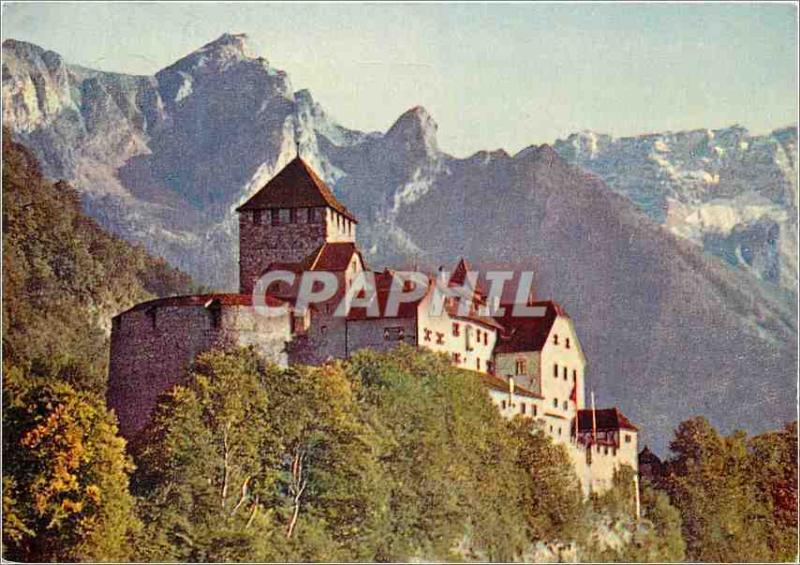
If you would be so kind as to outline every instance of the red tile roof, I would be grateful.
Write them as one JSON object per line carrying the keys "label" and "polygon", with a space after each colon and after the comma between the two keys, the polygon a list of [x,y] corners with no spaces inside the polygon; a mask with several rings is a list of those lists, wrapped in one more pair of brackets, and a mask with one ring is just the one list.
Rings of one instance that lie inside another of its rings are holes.
{"label": "red tile roof", "polygon": [[503,304],[505,311],[503,317],[497,319],[505,330],[498,341],[495,351],[497,353],[510,353],[526,351],[540,351],[545,344],[551,329],[557,317],[567,317],[566,313],[561,306],[552,301],[539,301],[531,303],[531,306],[544,308],[544,316],[538,317],[513,317],[513,304]]}
{"label": "red tile roof", "polygon": [[[252,306],[252,294],[203,294],[197,295],[174,296],[156,299],[137,304],[124,313],[145,310],[156,307],[162,307],[205,306],[216,302],[217,303],[224,306]],[[265,299],[266,306],[280,306],[286,302],[276,297],[267,295]]]}
{"label": "red tile roof", "polygon": [[357,223],[356,218],[347,208],[338,201],[331,190],[319,176],[301,158],[296,157],[252,197],[236,210],[241,211],[280,208],[328,207],[332,208],[352,221]]}
{"label": "red tile roof", "polygon": [[[595,416],[597,426],[597,430],[605,431],[610,430],[628,429],[635,431],[639,430],[621,412],[617,407],[604,409],[596,409]],[[593,431],[593,418],[591,409],[583,409],[578,411],[579,432]]]}
{"label": "red tile roof", "polygon": [[[458,286],[460,287],[465,285],[467,281],[467,273],[472,270],[468,262],[461,256],[456,266],[448,281],[448,286]],[[483,290],[479,282],[476,280],[476,288],[474,290],[477,294],[481,295],[483,294]]]}
{"label": "red tile roof", "polygon": [[360,251],[354,242],[340,242],[338,243],[324,243],[315,253],[317,254],[312,253],[313,258],[307,270],[341,272],[347,269],[354,254],[358,254],[364,264]]}

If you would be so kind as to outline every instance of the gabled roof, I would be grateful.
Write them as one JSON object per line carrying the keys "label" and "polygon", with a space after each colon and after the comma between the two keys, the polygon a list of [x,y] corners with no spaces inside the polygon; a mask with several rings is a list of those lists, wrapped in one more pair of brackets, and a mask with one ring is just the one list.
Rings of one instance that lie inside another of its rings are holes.
{"label": "gabled roof", "polygon": [[283,208],[328,207],[332,208],[352,221],[357,223],[356,219],[350,211],[338,201],[331,190],[319,176],[300,157],[296,157],[253,196],[236,210],[240,211]]}
{"label": "gabled roof", "polygon": [[[472,270],[468,262],[462,256],[458,262],[448,281],[448,286],[464,286],[467,282],[467,273]],[[480,283],[476,280],[476,287],[472,290],[479,294],[483,293]]]}
{"label": "gabled roof", "polygon": [[553,301],[538,301],[530,304],[530,306],[544,308],[544,316],[522,317],[514,317],[513,312],[513,304],[502,304],[505,311],[503,317],[496,318],[505,330],[501,336],[495,348],[495,353],[510,353],[536,351],[540,351],[546,343],[554,322],[559,317],[567,317],[566,313],[562,307]]}
{"label": "gabled roof", "polygon": [[[607,431],[625,429],[639,431],[621,412],[617,407],[604,409],[596,409],[594,418],[596,419],[597,430]],[[593,417],[591,409],[582,409],[578,411],[579,432],[591,432],[593,429]]]}

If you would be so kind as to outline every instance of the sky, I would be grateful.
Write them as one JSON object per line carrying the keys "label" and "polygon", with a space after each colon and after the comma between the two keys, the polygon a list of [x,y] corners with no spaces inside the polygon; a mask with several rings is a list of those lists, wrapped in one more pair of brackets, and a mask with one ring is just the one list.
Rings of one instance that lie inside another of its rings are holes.
{"label": "sky", "polygon": [[670,130],[726,127],[737,123],[758,134],[798,122],[797,7],[794,3],[722,4],[667,3],[435,4],[75,3],[2,3],[2,37],[28,41],[58,52],[69,62],[103,70],[135,74],[151,74],[225,33],[247,33],[251,50],[287,72],[295,89],[308,88],[330,115],[347,128],[385,131],[405,110],[421,104],[438,124],[439,146],[456,157],[501,148],[513,153],[529,145],[555,141],[579,130],[589,130],[623,136]]}

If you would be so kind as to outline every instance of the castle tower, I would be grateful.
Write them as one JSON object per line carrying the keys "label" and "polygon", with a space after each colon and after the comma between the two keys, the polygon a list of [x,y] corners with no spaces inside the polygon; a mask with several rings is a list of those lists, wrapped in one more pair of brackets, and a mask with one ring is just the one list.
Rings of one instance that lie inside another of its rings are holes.
{"label": "castle tower", "polygon": [[247,294],[251,293],[256,282],[272,263],[299,263],[325,243],[355,243],[356,220],[353,214],[337,200],[328,186],[299,156],[293,160],[252,197],[237,209],[239,216],[239,267],[240,293]]}

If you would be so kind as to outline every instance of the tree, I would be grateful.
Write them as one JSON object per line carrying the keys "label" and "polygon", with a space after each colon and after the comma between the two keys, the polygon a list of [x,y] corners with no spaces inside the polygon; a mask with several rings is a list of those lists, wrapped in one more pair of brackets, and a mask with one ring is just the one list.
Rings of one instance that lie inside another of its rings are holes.
{"label": "tree", "polygon": [[138,468],[133,481],[134,492],[142,498],[141,509],[147,528],[139,546],[144,560],[177,560],[200,561],[229,560],[265,560],[269,558],[269,548],[266,541],[276,528],[261,502],[270,495],[276,479],[273,467],[277,458],[278,442],[274,435],[264,380],[269,374],[250,350],[235,354],[216,351],[200,355],[186,384],[175,387],[166,393],[156,408],[151,421],[133,447]]}
{"label": "tree", "polygon": [[683,536],[687,545],[687,558],[698,561],[761,561],[769,559],[770,553],[767,545],[769,518],[769,510],[758,496],[756,485],[752,478],[751,463],[744,434],[737,432],[728,437],[721,437],[704,418],[695,418],[680,424],[670,445],[675,457],[668,461],[665,483],[672,502],[680,511],[683,523]]}
{"label": "tree", "polygon": [[796,560],[798,548],[798,504],[797,487],[798,461],[797,457],[798,439],[798,426],[796,421],[786,425],[781,431],[769,432],[753,438],[748,442],[751,455],[753,475],[762,503],[769,509],[768,542],[772,560],[786,562]]}
{"label": "tree", "polygon": [[521,483],[523,488],[522,506],[532,539],[536,541],[578,541],[586,535],[585,509],[580,484],[564,446],[554,444],[551,439],[537,423],[517,417],[510,424],[511,432],[519,443],[517,459],[517,464],[527,480]]}
{"label": "tree", "polygon": [[35,378],[19,369],[7,367],[4,385],[3,430],[3,544],[6,558],[19,561],[103,561],[128,559],[130,542],[139,526],[134,513],[134,502],[128,491],[128,474],[133,467],[125,452],[125,443],[117,434],[114,418],[104,407],[102,401],[88,393],[77,392],[69,385]]}
{"label": "tree", "polygon": [[457,369],[443,356],[402,347],[384,354],[367,351],[357,353],[346,366],[366,416],[380,438],[378,456],[389,495],[389,519],[382,533],[376,555],[378,560],[441,559],[474,559],[509,560],[519,556],[528,542],[520,502],[519,474],[516,465],[515,445],[503,422],[474,373]]}
{"label": "tree", "polygon": [[265,363],[250,349],[205,352],[198,357],[186,383],[169,391],[158,405],[153,418],[137,444],[136,455],[139,468],[135,476],[135,490],[143,499],[142,510],[148,522],[147,533],[141,545],[143,557],[150,560],[233,561],[325,561],[369,558],[370,538],[375,530],[372,523],[381,500],[376,494],[380,481],[375,472],[369,428],[360,423],[347,379],[339,366],[299,367],[286,370]]}

